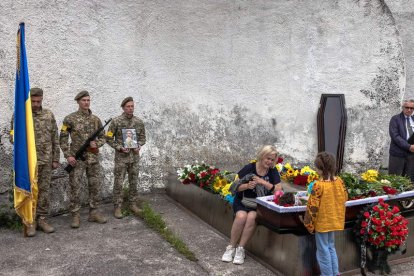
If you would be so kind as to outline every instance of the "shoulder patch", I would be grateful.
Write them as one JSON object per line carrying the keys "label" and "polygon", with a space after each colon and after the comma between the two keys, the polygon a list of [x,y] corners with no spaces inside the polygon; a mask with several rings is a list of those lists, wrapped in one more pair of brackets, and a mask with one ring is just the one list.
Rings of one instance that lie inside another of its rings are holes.
{"label": "shoulder patch", "polygon": [[67,125],[63,124],[61,128],[61,131],[67,131],[68,127]]}
{"label": "shoulder patch", "polygon": [[113,137],[113,133],[110,131],[109,130],[106,134],[107,137],[111,137],[112,138]]}

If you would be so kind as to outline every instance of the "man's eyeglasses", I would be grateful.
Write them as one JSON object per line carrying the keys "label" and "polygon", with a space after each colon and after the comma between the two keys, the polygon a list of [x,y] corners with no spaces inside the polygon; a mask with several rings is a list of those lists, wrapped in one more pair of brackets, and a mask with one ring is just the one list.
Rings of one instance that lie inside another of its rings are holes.
{"label": "man's eyeglasses", "polygon": [[410,110],[414,110],[414,107],[409,107],[403,106],[403,108]]}

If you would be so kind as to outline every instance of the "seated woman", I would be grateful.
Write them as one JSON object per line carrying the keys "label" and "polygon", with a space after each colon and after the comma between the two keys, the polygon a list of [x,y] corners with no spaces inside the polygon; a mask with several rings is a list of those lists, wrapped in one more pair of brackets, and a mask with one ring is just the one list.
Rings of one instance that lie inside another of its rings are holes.
{"label": "seated woman", "polygon": [[254,201],[255,197],[270,195],[276,190],[281,190],[280,175],[275,167],[275,163],[278,153],[275,147],[270,145],[266,145],[261,148],[257,155],[257,162],[251,163],[243,167],[238,173],[239,181],[235,181],[234,185],[232,188],[236,193],[233,205],[233,209],[235,216],[231,232],[230,245],[228,245],[225,252],[222,257],[222,261],[227,262],[233,261],[234,264],[243,264],[245,257],[244,247],[254,233],[256,226],[256,208]]}

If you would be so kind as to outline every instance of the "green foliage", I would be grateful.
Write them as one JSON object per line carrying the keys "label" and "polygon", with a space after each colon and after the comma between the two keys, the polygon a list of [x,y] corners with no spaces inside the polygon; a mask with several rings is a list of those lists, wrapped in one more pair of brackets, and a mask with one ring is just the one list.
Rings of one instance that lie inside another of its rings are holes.
{"label": "green foliage", "polygon": [[222,177],[225,179],[226,179],[227,182],[230,183],[234,181],[236,176],[237,176],[237,173],[229,172],[230,171],[225,171],[222,173]]}
{"label": "green foliage", "polygon": [[[361,186],[366,188],[364,189],[369,192],[369,191],[373,191],[374,192],[378,195],[384,194],[382,187],[386,185],[387,184],[382,183],[378,181],[373,182],[369,182],[361,181]],[[390,186],[389,184],[386,186]]]}
{"label": "green foliage", "polygon": [[343,173],[339,175],[342,179],[343,180],[345,185],[347,188],[349,198],[359,197],[363,195],[365,192],[365,187],[362,187],[360,184],[359,178],[355,175],[351,173]]}
{"label": "green foliage", "polygon": [[396,189],[399,193],[412,190],[414,189],[414,185],[410,181],[408,177],[397,175],[390,175],[383,173],[379,173],[378,176],[372,177],[369,181],[360,179],[358,175],[350,173],[343,173],[339,175],[343,180],[347,189],[350,199],[355,199],[373,196],[378,195],[382,195],[386,194],[384,190],[384,186]]}
{"label": "green foliage", "polygon": [[[5,228],[15,230],[19,230],[19,231],[23,229],[23,224],[21,219],[16,213],[14,209],[14,191],[12,187],[8,192],[8,203],[7,203],[0,205],[0,228]],[[14,178],[11,178],[10,182],[11,184]],[[11,185],[9,186],[13,187],[12,183]]]}
{"label": "green foliage", "polygon": [[185,243],[170,230],[167,227],[161,215],[152,210],[152,209],[148,203],[143,203],[143,210],[141,216],[146,223],[149,227],[156,231],[179,252],[185,256],[188,259],[192,261],[197,261],[197,259],[194,254],[194,253],[190,251]]}
{"label": "green foliage", "polygon": [[133,214],[128,206],[124,203],[122,206],[121,210],[123,217],[127,217],[128,216],[133,215]]}
{"label": "green foliage", "polygon": [[144,220],[148,225],[151,228],[155,230],[161,230],[162,233],[165,230],[166,226],[166,225],[160,214],[159,214],[152,210],[152,209],[148,204],[144,204],[143,209],[142,216]]}
{"label": "green foliage", "polygon": [[129,208],[129,198],[128,196],[129,192],[129,188],[127,187],[123,187],[123,203],[121,207],[121,211],[123,216],[126,217],[132,215],[134,215],[133,214]]}
{"label": "green foliage", "polygon": [[5,204],[4,204],[0,206],[0,228],[5,228],[15,230],[21,230],[23,229],[23,225],[21,220],[19,216]]}
{"label": "green foliage", "polygon": [[125,186],[123,188],[122,194],[123,202],[126,202],[130,199],[128,198],[129,192],[129,188]]}
{"label": "green foliage", "polygon": [[413,190],[414,189],[414,185],[413,185],[408,177],[397,175],[380,174],[380,178],[386,180],[387,180],[391,183],[391,187],[395,188],[396,189],[401,192]]}
{"label": "green foliage", "polygon": [[339,175],[344,182],[347,187],[357,188],[359,184],[359,179],[355,174],[349,173],[343,173]]}

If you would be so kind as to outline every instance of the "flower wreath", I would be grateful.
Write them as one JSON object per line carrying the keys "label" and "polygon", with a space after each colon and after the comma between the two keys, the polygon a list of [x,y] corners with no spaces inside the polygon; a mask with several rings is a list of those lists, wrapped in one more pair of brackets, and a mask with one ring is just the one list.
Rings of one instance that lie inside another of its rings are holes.
{"label": "flower wreath", "polygon": [[366,206],[361,212],[356,222],[354,231],[356,236],[357,242],[361,243],[361,269],[365,269],[366,259],[366,246],[370,247],[375,252],[383,252],[385,260],[381,260],[382,264],[389,269],[389,267],[386,263],[386,256],[400,249],[400,247],[404,245],[408,235],[408,220],[402,216],[398,207],[396,206],[392,206],[384,202],[384,199],[380,198],[377,203]]}

